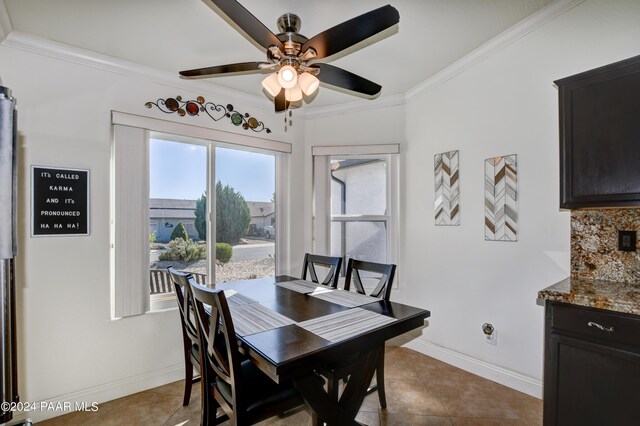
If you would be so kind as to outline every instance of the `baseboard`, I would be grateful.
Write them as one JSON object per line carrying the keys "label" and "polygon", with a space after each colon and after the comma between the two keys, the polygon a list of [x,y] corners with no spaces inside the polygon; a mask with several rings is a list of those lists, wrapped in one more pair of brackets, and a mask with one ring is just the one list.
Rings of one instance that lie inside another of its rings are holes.
{"label": "baseboard", "polygon": [[99,411],[99,404],[105,402],[174,382],[184,378],[184,363],[143,374],[122,379],[64,395],[48,398],[44,402],[56,405],[60,403],[61,407],[64,403],[70,403],[71,410],[59,411],[42,411],[38,410],[34,411],[15,413],[14,418],[9,424],[13,424],[29,418],[35,423],[66,414],[75,411],[76,403],[80,404],[85,403],[90,407],[92,402],[97,402]]}
{"label": "baseboard", "polygon": [[542,400],[542,382],[533,378],[499,366],[486,362],[444,347],[422,340],[424,339],[405,337],[394,341],[399,344],[397,345],[412,349],[429,356],[479,376],[496,382],[508,387],[527,394]]}

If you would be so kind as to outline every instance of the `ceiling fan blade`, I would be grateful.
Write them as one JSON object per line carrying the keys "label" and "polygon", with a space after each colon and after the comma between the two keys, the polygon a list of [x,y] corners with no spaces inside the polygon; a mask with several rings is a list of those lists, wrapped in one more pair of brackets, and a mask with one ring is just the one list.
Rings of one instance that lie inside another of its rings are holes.
{"label": "ceiling fan blade", "polygon": [[265,25],[235,0],[207,0],[206,3],[215,10],[224,15],[235,24],[235,26],[258,44],[266,49],[273,45],[278,47],[284,52],[284,46],[274,33],[268,29]]}
{"label": "ceiling fan blade", "polygon": [[287,106],[287,102],[285,96],[285,89],[281,89],[281,90],[274,100],[275,110],[276,112],[280,112],[285,111]]}
{"label": "ceiling fan blade", "polygon": [[238,63],[216,66],[202,68],[182,71],[178,72],[182,77],[203,77],[214,76],[219,74],[223,74],[241,72],[259,72],[263,70],[261,66],[265,62],[246,62],[242,63]]}
{"label": "ceiling fan blade", "polygon": [[317,77],[321,82],[346,89],[350,91],[361,93],[370,96],[377,95],[383,87],[371,81],[343,69],[327,64],[315,64],[310,67],[320,69]]}
{"label": "ceiling fan blade", "polygon": [[302,46],[300,51],[304,54],[309,48],[313,48],[317,54],[313,59],[320,59],[333,55],[393,26],[399,22],[399,12],[393,6],[387,5],[351,19],[318,34],[309,40]]}

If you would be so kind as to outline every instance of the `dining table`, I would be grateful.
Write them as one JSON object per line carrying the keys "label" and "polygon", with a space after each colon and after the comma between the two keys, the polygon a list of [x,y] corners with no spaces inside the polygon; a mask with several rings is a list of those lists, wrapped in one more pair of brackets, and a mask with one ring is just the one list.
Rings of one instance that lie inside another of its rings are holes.
{"label": "dining table", "polygon": [[[260,370],[277,383],[292,382],[301,395],[312,416],[313,424],[342,425],[356,425],[356,418],[383,352],[386,341],[412,330],[423,326],[430,314],[428,310],[391,301],[387,301],[353,292],[321,285],[289,276],[274,276],[249,280],[217,283],[215,288],[224,290],[240,348]],[[318,373],[329,368],[349,372],[349,378],[339,398],[331,397],[318,377]]]}

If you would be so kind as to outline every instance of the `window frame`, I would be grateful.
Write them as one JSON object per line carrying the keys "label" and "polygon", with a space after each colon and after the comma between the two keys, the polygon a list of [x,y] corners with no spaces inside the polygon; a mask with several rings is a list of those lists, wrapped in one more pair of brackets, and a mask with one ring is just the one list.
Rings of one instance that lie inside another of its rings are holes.
{"label": "window frame", "polygon": [[[148,201],[149,197],[149,146],[151,138],[206,146],[208,159],[207,170],[208,216],[208,238],[207,247],[208,253],[213,253],[215,234],[215,213],[210,206],[215,206],[215,190],[212,194],[212,178],[215,178],[215,147],[221,147],[274,155],[275,159],[276,224],[276,256],[275,275],[286,270],[289,259],[289,251],[287,223],[288,217],[289,196],[287,183],[289,179],[289,157],[293,148],[290,143],[227,132],[211,128],[190,125],[115,111],[112,111],[112,146],[110,198],[111,202],[111,242],[110,246],[111,294],[111,320],[140,314],[157,312],[170,309],[177,309],[174,293],[155,295],[149,294],[149,278],[140,282],[134,281],[116,284],[116,276],[123,276],[121,269],[129,267],[118,265],[118,256],[127,251],[127,245],[140,245],[132,241],[122,241],[116,248],[115,237],[118,226],[116,218],[126,222],[129,216],[133,218],[135,214],[126,215],[118,214],[116,203],[119,191],[124,190],[123,186],[117,184],[118,162],[115,154],[117,127],[142,129],[144,136],[140,141],[146,151],[146,161],[138,171],[141,183],[146,190],[146,210],[138,213],[146,218],[147,225],[145,229],[147,240],[150,233]],[[146,290],[148,297],[146,306],[117,316],[118,308],[122,313],[123,293],[132,292],[136,294]],[[215,257],[208,259],[207,274],[215,280]],[[140,265],[144,271],[144,276],[149,277],[149,261],[147,244],[146,263]]]}
{"label": "window frame", "polygon": [[[386,224],[386,262],[398,264],[399,176],[399,144],[385,144],[383,145],[327,146],[312,147],[312,154],[314,158],[313,189],[313,248],[316,253],[331,255],[331,224],[335,222],[347,223],[368,222],[382,222]],[[321,167],[326,171],[330,170],[330,164],[332,160],[354,158],[362,159],[368,158],[385,160],[387,166],[386,181],[386,207],[384,215],[357,214],[333,214],[331,210],[331,173],[327,172],[325,177],[322,171],[316,168]],[[397,290],[399,281],[397,273],[392,288]],[[374,288],[370,285],[365,285],[366,289]],[[317,182],[321,178],[325,182]],[[346,271],[346,262],[343,267]]]}

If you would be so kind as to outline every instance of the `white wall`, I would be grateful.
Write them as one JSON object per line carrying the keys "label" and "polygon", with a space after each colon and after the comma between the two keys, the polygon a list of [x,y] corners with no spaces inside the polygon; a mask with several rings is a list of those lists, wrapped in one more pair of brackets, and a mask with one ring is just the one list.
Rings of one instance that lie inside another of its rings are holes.
{"label": "white wall", "polygon": [[[125,63],[89,66],[80,64],[62,48],[57,52],[49,51],[49,45],[10,36],[0,48],[0,75],[18,100],[20,144],[20,227],[18,267],[18,310],[21,401],[103,401],[183,378],[183,362],[180,325],[177,308],[114,321],[110,320],[109,235],[109,176],[111,153],[111,110],[115,110],[284,141],[293,143],[292,174],[301,174],[303,148],[297,140],[302,139],[304,121],[299,119],[287,134],[266,98],[263,106],[249,105],[243,96],[233,97],[213,90],[201,92],[202,84],[156,77],[153,71],[130,74]],[[90,187],[91,235],[87,237],[29,238],[30,184],[29,169],[31,165],[55,166],[90,169]],[[224,104],[231,103],[238,109],[250,112],[270,126],[273,132],[268,136],[238,129],[227,120],[214,122],[207,117],[178,117],[145,108],[145,102],[179,94],[189,98],[202,95],[208,100]],[[61,413],[29,413],[36,420]],[[300,252],[301,243],[294,241],[291,245],[295,253]],[[300,235],[303,229],[294,227],[288,235]],[[49,54],[70,60],[63,60],[46,56]]]}
{"label": "white wall", "polygon": [[[543,353],[543,308],[535,304],[537,291],[569,276],[569,213],[559,211],[558,112],[556,91],[553,80],[639,54],[640,26],[640,2],[632,0],[587,0],[515,41],[443,83],[412,95],[404,106],[348,113],[344,111],[308,120],[306,139],[308,145],[401,142],[401,184],[398,289],[391,298],[427,308],[433,313],[428,326],[409,346],[526,392],[541,396]],[[488,157],[518,153],[519,182],[519,241],[515,243],[483,241],[483,161]],[[433,224],[434,206],[433,158],[436,153],[460,149],[461,226],[455,227],[437,227]],[[492,322],[498,333],[497,347],[486,344],[481,329],[483,322]]]}

